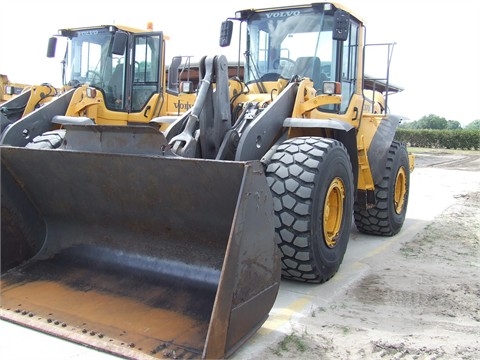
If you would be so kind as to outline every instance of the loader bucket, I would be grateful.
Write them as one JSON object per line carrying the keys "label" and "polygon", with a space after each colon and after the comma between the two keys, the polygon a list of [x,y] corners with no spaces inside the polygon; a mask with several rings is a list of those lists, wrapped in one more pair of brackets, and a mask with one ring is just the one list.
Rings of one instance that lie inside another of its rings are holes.
{"label": "loader bucket", "polygon": [[272,198],[260,162],[233,162],[86,151],[48,150],[3,146],[1,150],[1,258],[2,262],[0,318],[125,358],[227,358],[263,325],[276,298],[280,280],[280,258],[275,241]]}

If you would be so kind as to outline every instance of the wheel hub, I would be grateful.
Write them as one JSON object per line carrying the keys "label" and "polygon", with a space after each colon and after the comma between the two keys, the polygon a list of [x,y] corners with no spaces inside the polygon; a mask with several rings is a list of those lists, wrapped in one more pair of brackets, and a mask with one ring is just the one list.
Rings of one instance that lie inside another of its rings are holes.
{"label": "wheel hub", "polygon": [[332,248],[336,246],[338,236],[341,229],[343,214],[345,194],[345,186],[343,182],[340,178],[336,177],[330,184],[326,196],[324,207],[323,225],[324,233],[324,241],[329,248]]}
{"label": "wheel hub", "polygon": [[398,172],[395,180],[394,193],[394,207],[395,211],[397,214],[401,214],[405,201],[405,196],[407,191],[406,186],[406,173],[405,168],[401,167]]}

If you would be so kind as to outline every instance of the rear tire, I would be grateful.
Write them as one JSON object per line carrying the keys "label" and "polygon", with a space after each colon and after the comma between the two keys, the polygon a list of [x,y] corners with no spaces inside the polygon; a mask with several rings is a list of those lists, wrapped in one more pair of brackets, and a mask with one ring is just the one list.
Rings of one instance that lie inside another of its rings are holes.
{"label": "rear tire", "polygon": [[267,180],[273,195],[277,241],[282,254],[282,274],[284,278],[313,283],[321,283],[330,279],[338,270],[343,260],[351,230],[353,205],[353,175],[350,159],[346,150],[342,143],[333,139],[313,137],[300,137],[287,140],[277,148],[266,169]]}
{"label": "rear tire", "polygon": [[381,182],[375,188],[374,192],[376,204],[373,208],[365,209],[359,207],[357,202],[354,207],[354,213],[355,223],[358,230],[363,233],[373,235],[392,236],[398,233],[402,229],[406,214],[408,201],[410,181],[410,172],[408,154],[406,145],[397,141],[393,141],[390,147],[386,165]]}

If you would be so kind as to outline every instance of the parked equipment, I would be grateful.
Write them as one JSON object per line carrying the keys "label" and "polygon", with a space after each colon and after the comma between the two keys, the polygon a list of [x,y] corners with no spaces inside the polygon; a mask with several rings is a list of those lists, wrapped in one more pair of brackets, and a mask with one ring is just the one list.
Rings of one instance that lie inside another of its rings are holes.
{"label": "parked equipment", "polygon": [[3,74],[0,74],[0,105],[9,100],[17,96],[30,87],[30,85],[18,83],[14,83],[9,80],[7,75]]}
{"label": "parked equipment", "polygon": [[[242,11],[222,25],[220,45],[229,45],[235,20],[248,27],[243,80],[228,77],[228,62],[224,55],[203,57],[200,64],[201,81],[194,106],[162,132],[153,126],[65,125],[65,139],[57,149],[45,149],[40,146],[1,146],[2,245],[1,318],[126,357],[220,358],[230,356],[263,324],[276,298],[281,277],[311,283],[323,283],[336,274],[344,258],[353,219],[360,232],[388,236],[399,233],[405,218],[414,159],[394,136],[401,118],[388,113],[387,100],[371,85],[365,97],[363,68],[365,32],[362,20],[334,3],[316,3],[307,5]],[[389,93],[388,76],[382,91]]]}
{"label": "parked equipment", "polygon": [[43,84],[34,86],[25,84],[15,83],[11,83],[6,75],[0,75],[1,82],[0,93],[0,134],[10,125],[24,116],[45,104],[58,94],[58,90],[49,84]]}
{"label": "parked equipment", "polygon": [[[146,124],[153,118],[163,116],[163,127],[168,126],[173,120],[192,106],[195,99],[195,90],[190,82],[179,82],[179,76],[188,64],[190,57],[175,56],[168,70],[165,61],[165,45],[167,38],[162,32],[149,31],[123,26],[105,25],[101,26],[66,29],[60,29],[58,35],[50,39],[47,53],[47,57],[55,57],[56,52],[64,54],[62,65],[63,89],[56,89],[50,85],[35,86],[20,96],[2,105],[0,111],[2,118],[2,132],[0,143],[18,146],[25,146],[32,141],[53,148],[58,147],[63,139],[64,131],[59,129],[68,123],[90,123],[100,125]],[[43,136],[37,137],[52,130],[56,130]],[[169,79],[167,87],[167,75]]]}

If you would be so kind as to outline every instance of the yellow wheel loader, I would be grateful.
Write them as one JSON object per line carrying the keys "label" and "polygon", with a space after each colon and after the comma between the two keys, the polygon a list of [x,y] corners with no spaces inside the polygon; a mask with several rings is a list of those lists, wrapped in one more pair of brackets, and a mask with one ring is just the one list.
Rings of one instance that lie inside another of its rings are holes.
{"label": "yellow wheel loader", "polygon": [[32,85],[23,84],[19,83],[14,83],[9,80],[7,75],[0,74],[0,105],[12,99],[19,95]]}
{"label": "yellow wheel loader", "polygon": [[[325,3],[242,11],[222,24],[220,42],[222,46],[230,44],[234,21],[239,21],[246,43],[243,79],[229,77],[226,56],[204,56],[200,63],[200,85],[194,105],[162,132],[155,124],[163,119],[152,119],[152,126],[111,126],[83,124],[64,124],[65,138],[55,150],[34,144],[27,146],[1,145],[2,237],[1,318],[128,358],[228,358],[262,326],[275,302],[281,277],[308,283],[322,283],[334,276],[343,261],[353,221],[361,232],[389,236],[398,233],[404,224],[414,159],[394,136],[401,117],[388,114],[387,98],[364,80],[365,29],[362,21],[339,4]],[[382,92],[389,93],[388,79]]]}
{"label": "yellow wheel loader", "polygon": [[[168,38],[161,32],[149,31],[123,26],[104,25],[91,27],[60,29],[58,35],[49,39],[47,56],[53,58],[58,53],[62,53],[62,77],[63,87],[59,90],[48,84],[31,87],[26,91],[0,106],[0,113],[2,124],[0,143],[18,146],[24,146],[33,141],[42,143],[46,147],[57,147],[63,139],[64,130],[56,131],[68,123],[83,123],[119,125],[136,124],[146,124],[153,118],[164,116],[164,127],[194,104],[195,94],[191,81],[179,82],[182,72],[188,72],[189,57],[175,56],[168,69],[165,63],[165,45]],[[49,130],[53,131],[45,136],[41,136]]]}
{"label": "yellow wheel loader", "polygon": [[38,85],[30,86],[23,89],[23,91],[0,106],[1,134],[12,124],[44,105],[60,94],[59,90],[50,84],[45,83]]}
{"label": "yellow wheel loader", "polygon": [[6,75],[0,75],[1,82],[0,95],[0,135],[10,125],[36,109],[42,106],[59,94],[58,89],[49,84],[31,85],[15,83],[11,83]]}

